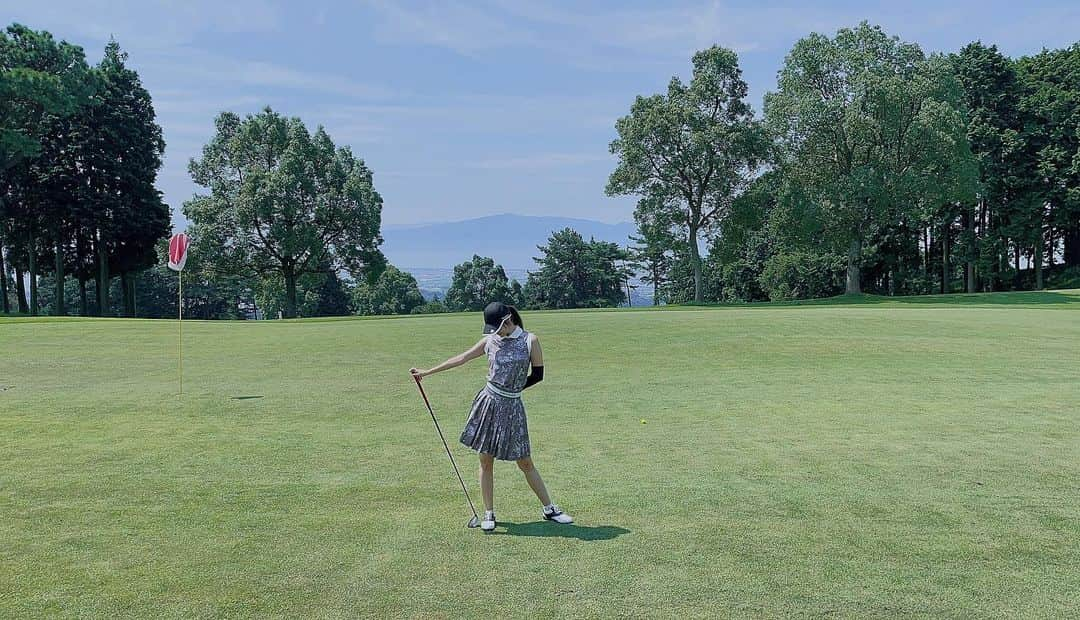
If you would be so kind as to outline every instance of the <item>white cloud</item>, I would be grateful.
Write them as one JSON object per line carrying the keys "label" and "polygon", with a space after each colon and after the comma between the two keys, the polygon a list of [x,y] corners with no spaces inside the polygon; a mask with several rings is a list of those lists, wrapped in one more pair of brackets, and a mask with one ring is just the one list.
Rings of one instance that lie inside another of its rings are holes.
{"label": "white cloud", "polygon": [[45,2],[27,3],[23,6],[8,7],[6,19],[22,20],[37,28],[47,28],[60,38],[86,43],[86,38],[102,44],[113,36],[126,48],[165,49],[189,43],[203,33],[265,33],[281,30],[283,22],[279,6],[267,0],[231,0],[224,2],[213,0],[162,0],[155,2],[144,0],[83,0],[79,2]]}
{"label": "white cloud", "polygon": [[319,117],[334,121],[355,121],[359,119],[386,127],[396,127],[404,132],[412,128],[417,139],[426,139],[426,133],[453,133],[517,135],[543,133],[554,131],[609,132],[614,126],[614,113],[624,113],[630,103],[615,97],[549,95],[525,96],[476,94],[472,95],[447,95],[435,98],[415,96],[389,102],[354,105],[324,105],[317,110]]}
{"label": "white cloud", "polygon": [[617,7],[599,10],[589,3],[572,2],[493,0],[468,4],[429,0],[416,3],[367,0],[376,17],[374,28],[377,39],[388,43],[438,46],[467,57],[489,56],[504,50],[534,50],[575,68],[602,71],[633,71],[687,59],[695,51],[717,43],[743,54],[762,52],[785,53],[796,40],[814,31],[829,34],[865,20],[882,25],[888,31],[933,51],[943,39],[952,47],[979,38],[1015,53],[1031,53],[1044,46],[1067,45],[1075,41],[1080,23],[1080,5],[1052,2],[1018,4],[1001,0],[960,0],[951,4],[909,3],[869,3],[857,7],[792,2],[787,4],[768,3],[740,4],[718,0],[660,3],[648,8]]}
{"label": "white cloud", "polygon": [[377,15],[375,35],[385,42],[440,46],[465,56],[473,57],[503,49],[535,49],[554,56],[568,64],[584,68],[605,69],[636,67],[662,59],[687,58],[695,50],[717,43],[743,53],[786,40],[789,34],[826,21],[808,14],[802,6],[782,7],[757,6],[734,8],[717,1],[640,9],[621,9],[588,12],[587,4],[558,5],[540,1],[524,3],[500,0],[466,6],[453,2],[428,2],[406,6],[382,0],[370,0],[366,3]]}
{"label": "white cloud", "polygon": [[346,75],[308,71],[268,62],[239,59],[209,53],[197,48],[180,46],[167,50],[154,52],[143,57],[138,64],[140,69],[149,69],[153,74],[167,76],[172,82],[179,78],[189,78],[195,80],[198,87],[212,91],[212,86],[227,85],[233,92],[239,87],[251,87],[259,89],[280,89],[336,95],[357,100],[381,100],[400,94],[396,91],[384,86],[354,79]]}
{"label": "white cloud", "polygon": [[498,48],[519,46],[523,44],[536,45],[537,41],[532,33],[514,26],[476,4],[467,4],[451,0],[427,2],[408,8],[402,4],[391,0],[366,0],[366,4],[380,17],[375,36],[382,42],[429,45],[446,48],[464,56],[474,56],[480,52]]}

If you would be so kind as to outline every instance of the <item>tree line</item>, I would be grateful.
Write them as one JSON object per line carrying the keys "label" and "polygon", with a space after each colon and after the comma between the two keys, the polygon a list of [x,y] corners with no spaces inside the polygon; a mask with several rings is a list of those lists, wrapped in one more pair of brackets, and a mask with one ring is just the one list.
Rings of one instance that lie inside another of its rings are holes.
{"label": "tree line", "polygon": [[[565,229],[552,234],[546,245],[538,247],[537,269],[530,273],[525,285],[508,277],[505,269],[490,257],[474,256],[454,267],[451,284],[442,298],[425,299],[414,275],[387,263],[374,278],[341,278],[332,270],[303,277],[298,287],[297,316],[309,316],[429,314],[451,312],[478,311],[493,299],[530,309],[597,307],[615,307],[626,302],[625,284],[632,272],[627,253],[614,243],[585,239],[574,230]],[[280,287],[266,296],[268,281],[254,281],[237,278],[208,275],[206,259],[192,254],[194,268],[184,283],[195,281],[194,285],[185,284],[185,316],[196,318],[244,318],[242,307],[259,308],[264,317],[284,316],[284,295]],[[144,305],[145,316],[166,317],[175,315],[176,282],[162,266],[149,271],[163,276],[142,289],[148,297],[165,303],[150,302]]]}
{"label": "tree line", "polygon": [[[636,97],[609,147],[619,160],[605,191],[638,197],[633,248],[588,239],[569,229],[552,234],[524,283],[509,279],[492,258],[476,256],[457,266],[445,299],[425,301],[413,276],[388,263],[380,250],[382,199],[365,162],[326,133],[268,108],[244,117],[225,111],[215,119],[212,137],[188,169],[202,191],[182,206],[193,242],[185,275],[185,314],[194,318],[282,317],[479,310],[490,299],[503,299],[529,309],[620,306],[632,275],[653,286],[655,303],[776,300],[863,293],[899,295],[1080,285],[1080,44],[1013,60],[977,41],[952,54],[926,54],[918,47],[865,23],[830,35],[811,34],[793,45],[758,118],[746,101],[748,91],[734,52],[716,46],[694,54],[689,82],[673,77],[665,93]],[[85,314],[174,317],[177,279],[163,267],[170,212],[154,185],[165,147],[149,95],[113,40],[98,65],[88,66],[82,48],[15,24],[0,34],[0,295],[4,312],[48,312]]]}
{"label": "tree line", "polygon": [[672,78],[666,93],[637,98],[616,125],[617,135],[610,148],[619,161],[608,182],[608,194],[639,196],[634,218],[639,228],[632,253],[645,281],[655,287],[657,303],[790,299],[866,292],[890,295],[987,291],[1080,285],[1080,44],[1011,60],[994,47],[976,41],[951,54],[926,54],[918,47],[866,23],[830,35],[812,34],[796,42],[778,73],[776,88],[765,96],[763,118],[755,117],[746,101],[747,90],[735,53],[717,46],[694,54],[690,82]]}
{"label": "tree line", "polygon": [[[111,314],[116,303],[119,315],[135,316],[134,275],[156,262],[155,245],[169,230],[169,212],[154,184],[165,147],[148,92],[143,87],[137,74],[126,66],[127,55],[114,40],[109,42],[98,65],[89,66],[82,48],[15,23],[0,33],[0,311],[36,314],[43,308],[39,274],[51,273],[48,308],[54,314],[65,314],[77,296],[80,314]],[[119,291],[111,291],[118,275]]]}

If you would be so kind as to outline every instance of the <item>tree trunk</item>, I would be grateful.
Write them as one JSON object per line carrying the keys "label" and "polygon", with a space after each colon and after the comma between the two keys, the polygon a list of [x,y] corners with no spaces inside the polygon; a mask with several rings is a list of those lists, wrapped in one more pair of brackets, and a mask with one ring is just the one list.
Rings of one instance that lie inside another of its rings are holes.
{"label": "tree trunk", "polygon": [[1080,266],[1080,222],[1076,222],[1071,228],[1065,230],[1063,234],[1064,250],[1063,260],[1066,267],[1075,267]]}
{"label": "tree trunk", "polygon": [[653,306],[659,306],[658,291],[659,273],[659,269],[654,265],[653,274],[653,279],[652,277],[654,291],[653,298]]}
{"label": "tree trunk", "polygon": [[297,299],[296,276],[292,273],[291,269],[287,269],[284,274],[286,286],[286,297],[285,318],[295,318],[297,311]]}
{"label": "tree trunk", "polygon": [[108,268],[108,256],[103,233],[99,233],[99,239],[97,245],[98,277],[98,292],[99,316],[107,316],[110,310],[109,289],[110,280]]}
{"label": "tree trunk", "polygon": [[10,307],[8,285],[8,275],[7,266],[5,260],[5,250],[2,244],[0,244],[0,308],[4,314],[10,314]]}
{"label": "tree trunk", "polygon": [[942,294],[949,292],[949,271],[950,267],[949,252],[949,237],[948,224],[946,221],[943,226],[941,241],[942,251],[942,266],[940,292]]}
{"label": "tree trunk", "polygon": [[923,227],[923,238],[924,246],[922,270],[924,278],[929,278],[929,258],[931,254],[931,241],[929,227]]}
{"label": "tree trunk", "polygon": [[1021,252],[1018,244],[1014,246],[1015,267],[1016,273],[1014,280],[1014,290],[1021,290]]}
{"label": "tree trunk", "polygon": [[1033,250],[1034,266],[1036,279],[1035,290],[1044,290],[1043,267],[1043,246],[1041,234],[1039,237]]}
{"label": "tree trunk", "polygon": [[127,271],[122,271],[120,274],[121,285],[122,303],[123,310],[122,313],[124,317],[131,317],[130,304],[130,290],[129,292],[130,285]]}
{"label": "tree trunk", "polygon": [[1004,279],[1004,275],[1007,271],[1008,265],[1008,248],[1007,243],[1003,246],[996,247],[996,271],[994,275],[991,287],[991,291],[998,290],[1004,290],[1006,286]]}
{"label": "tree trunk", "polygon": [[860,267],[862,246],[862,240],[857,235],[850,243],[847,255],[847,265],[845,294],[852,295],[857,295],[862,293],[861,288],[861,271]]}
{"label": "tree trunk", "polygon": [[1048,247],[1045,253],[1046,266],[1052,271],[1055,263],[1056,241],[1053,228],[1049,228],[1048,231],[1049,236],[1048,239]]}
{"label": "tree trunk", "polygon": [[689,226],[689,235],[690,247],[694,281],[694,299],[697,304],[703,302],[702,277],[702,264],[697,240],[698,230],[696,226]]}
{"label": "tree trunk", "polygon": [[[94,294],[93,298],[95,306],[94,306],[92,314],[94,316],[102,316],[100,304],[101,275],[100,270],[95,268],[93,277],[94,287]],[[96,265],[96,258],[95,260],[95,267]]]}
{"label": "tree trunk", "polygon": [[87,295],[86,278],[80,274],[79,278],[80,300],[80,316],[88,316],[88,300]]}
{"label": "tree trunk", "polygon": [[60,236],[61,232],[58,226],[55,232],[54,250],[55,252],[55,293],[54,316],[62,316],[66,313],[64,261],[63,244]]}
{"label": "tree trunk", "polygon": [[24,278],[24,274],[18,266],[15,266],[16,287],[18,311],[22,314],[29,314],[29,309],[27,303],[27,299]]}
{"label": "tree trunk", "polygon": [[966,278],[965,291],[968,293],[975,293],[977,289],[976,272],[978,246],[975,227],[975,214],[965,210],[964,215],[964,222],[966,226],[969,246],[967,250],[967,259],[965,267],[965,280]]}
{"label": "tree trunk", "polygon": [[[986,292],[992,292],[994,288],[994,281],[996,277],[996,256],[994,262],[987,262],[985,256],[984,247],[980,247],[980,258],[983,258],[983,265],[987,266],[988,273],[979,278],[977,273],[977,280],[981,280],[982,289]],[[990,212],[989,205],[985,199],[980,201],[979,224],[979,230],[983,239],[989,241],[991,240],[990,221]]]}
{"label": "tree trunk", "polygon": [[30,298],[30,316],[37,316],[38,312],[38,290],[36,252],[36,241],[32,232],[29,241],[28,259]]}

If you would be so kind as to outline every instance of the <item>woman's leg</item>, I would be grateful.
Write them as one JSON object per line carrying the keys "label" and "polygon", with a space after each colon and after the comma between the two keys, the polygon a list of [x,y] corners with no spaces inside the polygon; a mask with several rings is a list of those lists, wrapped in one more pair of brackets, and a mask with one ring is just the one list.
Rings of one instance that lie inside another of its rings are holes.
{"label": "woman's leg", "polygon": [[479,453],[480,467],[480,473],[479,475],[482,492],[485,511],[493,511],[493,470],[494,456],[489,454]]}
{"label": "woman's leg", "polygon": [[543,481],[539,473],[536,469],[530,457],[525,457],[516,461],[518,466],[524,474],[529,485],[544,506],[550,505],[551,501]]}

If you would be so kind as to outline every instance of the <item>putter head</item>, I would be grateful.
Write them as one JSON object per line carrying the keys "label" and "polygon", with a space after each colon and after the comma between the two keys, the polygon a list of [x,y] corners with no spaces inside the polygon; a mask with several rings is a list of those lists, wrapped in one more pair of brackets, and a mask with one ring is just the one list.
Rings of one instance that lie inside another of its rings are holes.
{"label": "putter head", "polygon": [[467,525],[468,528],[474,528],[479,527],[480,523],[479,517],[475,514],[470,520]]}

